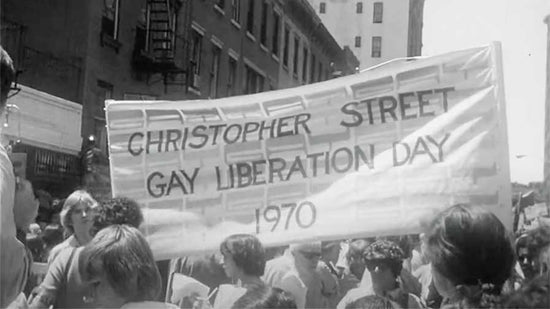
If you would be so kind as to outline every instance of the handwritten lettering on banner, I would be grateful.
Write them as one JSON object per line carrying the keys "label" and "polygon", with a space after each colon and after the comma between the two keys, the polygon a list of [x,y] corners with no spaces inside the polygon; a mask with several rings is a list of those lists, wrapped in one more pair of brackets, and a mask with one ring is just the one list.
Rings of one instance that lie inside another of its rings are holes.
{"label": "handwritten lettering on banner", "polygon": [[234,232],[256,233],[267,245],[285,244],[292,240],[335,239],[355,236],[411,232],[418,229],[419,221],[431,211],[443,208],[455,202],[469,202],[487,206],[506,221],[508,202],[506,182],[508,177],[505,123],[497,45],[397,64],[325,82],[279,91],[205,101],[108,102],[107,110],[113,194],[134,198],[143,204],[146,220],[144,229],[157,257],[172,257],[185,253],[216,249],[221,239]]}

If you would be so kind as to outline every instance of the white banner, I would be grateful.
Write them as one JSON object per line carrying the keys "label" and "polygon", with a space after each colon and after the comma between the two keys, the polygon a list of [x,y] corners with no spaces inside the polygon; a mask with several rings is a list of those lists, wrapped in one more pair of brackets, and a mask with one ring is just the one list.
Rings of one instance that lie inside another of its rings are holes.
{"label": "white banner", "polygon": [[143,229],[157,258],[161,259],[217,249],[222,239],[233,233],[255,233],[266,246],[286,244],[293,241],[338,239],[362,236],[386,235],[419,232],[421,222],[430,214],[459,202],[481,205],[493,211],[510,227],[512,219],[505,111],[499,44],[416,60],[396,62],[358,74],[295,88],[214,100],[186,101],[108,101],[107,114],[113,195],[133,198],[141,203],[146,217]]}

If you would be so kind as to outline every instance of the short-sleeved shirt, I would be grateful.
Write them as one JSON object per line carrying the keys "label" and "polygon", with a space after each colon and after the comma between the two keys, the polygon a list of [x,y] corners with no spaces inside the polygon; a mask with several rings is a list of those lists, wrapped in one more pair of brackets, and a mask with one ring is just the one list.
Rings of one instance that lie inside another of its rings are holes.
{"label": "short-sleeved shirt", "polygon": [[38,289],[38,293],[35,299],[48,306],[52,305],[56,308],[87,308],[92,306],[92,304],[85,303],[83,298],[87,295],[88,290],[80,275],[78,262],[79,256],[82,251],[82,247],[78,248],[68,248],[59,253],[48,269],[46,276]]}

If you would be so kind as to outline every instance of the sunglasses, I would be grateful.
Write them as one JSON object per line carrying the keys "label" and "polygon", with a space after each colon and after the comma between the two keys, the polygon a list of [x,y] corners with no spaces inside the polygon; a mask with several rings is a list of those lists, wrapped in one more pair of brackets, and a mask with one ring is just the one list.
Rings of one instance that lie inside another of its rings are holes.
{"label": "sunglasses", "polygon": [[380,271],[383,271],[389,269],[390,267],[386,262],[382,261],[370,260],[368,260],[365,262],[367,270],[370,272],[374,271],[377,267]]}
{"label": "sunglasses", "polygon": [[321,253],[318,252],[314,252],[300,251],[300,254],[304,256],[306,259],[311,260],[316,259],[320,259],[321,257]]}

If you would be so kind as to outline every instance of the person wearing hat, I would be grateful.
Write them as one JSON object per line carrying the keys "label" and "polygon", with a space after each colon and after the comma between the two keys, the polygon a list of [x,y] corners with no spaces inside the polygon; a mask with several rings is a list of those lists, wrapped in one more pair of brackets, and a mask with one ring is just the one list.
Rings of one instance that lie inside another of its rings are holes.
{"label": "person wearing hat", "polygon": [[349,291],[339,304],[337,308],[364,308],[363,302],[369,300],[372,295],[383,297],[392,308],[425,308],[419,298],[403,289],[400,274],[401,273],[404,254],[400,247],[396,243],[386,240],[378,240],[366,247],[363,257],[367,269],[371,278],[372,288],[368,289],[364,287],[360,287]]}

